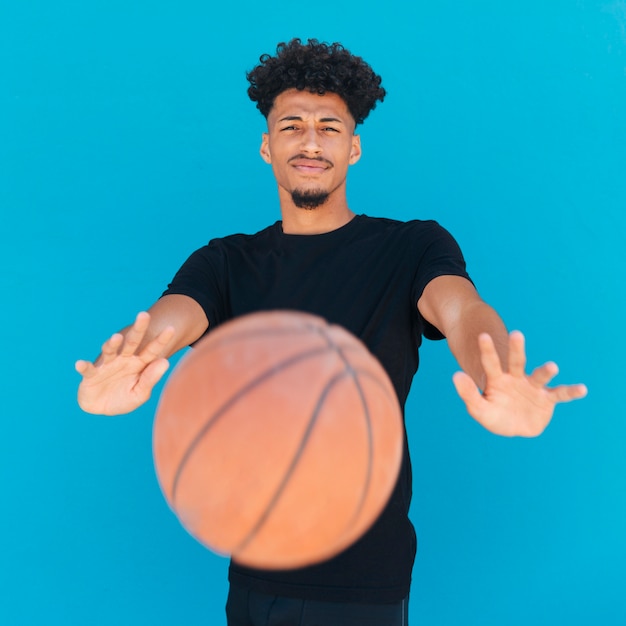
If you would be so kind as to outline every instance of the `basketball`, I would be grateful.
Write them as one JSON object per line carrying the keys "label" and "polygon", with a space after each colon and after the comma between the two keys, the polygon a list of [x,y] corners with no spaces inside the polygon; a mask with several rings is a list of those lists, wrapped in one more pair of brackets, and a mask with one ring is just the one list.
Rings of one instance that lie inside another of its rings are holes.
{"label": "basketball", "polygon": [[170,375],[159,400],[153,427],[153,456],[159,484],[167,502],[185,529],[203,545],[244,565],[266,569],[291,569],[327,560],[352,544],[375,522],[389,498],[396,482],[402,458],[404,428],[397,396],[385,370],[360,340],[344,329],[313,315],[286,310],[247,314],[216,327],[183,356]]}

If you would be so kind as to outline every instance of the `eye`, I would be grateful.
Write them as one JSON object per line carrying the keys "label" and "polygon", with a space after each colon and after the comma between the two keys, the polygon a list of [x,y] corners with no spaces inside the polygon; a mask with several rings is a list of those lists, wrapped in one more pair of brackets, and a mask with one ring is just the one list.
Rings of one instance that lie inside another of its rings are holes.
{"label": "eye", "polygon": [[332,127],[324,127],[322,130],[325,132],[332,132],[336,133],[340,132],[339,129]]}
{"label": "eye", "polygon": [[290,131],[297,130],[297,126],[293,125],[289,125],[291,126],[286,126],[280,129],[282,133],[282,131]]}

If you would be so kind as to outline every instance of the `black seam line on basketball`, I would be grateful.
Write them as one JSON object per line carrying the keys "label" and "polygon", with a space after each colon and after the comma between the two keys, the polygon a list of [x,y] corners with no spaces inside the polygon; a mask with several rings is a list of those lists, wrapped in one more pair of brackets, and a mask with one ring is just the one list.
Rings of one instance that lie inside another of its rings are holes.
{"label": "black seam line on basketball", "polygon": [[273,366],[263,372],[240,389],[223,403],[214,413],[193,438],[183,456],[179,464],[172,483],[172,503],[175,504],[178,483],[186,465],[193,452],[202,439],[212,426],[218,421],[220,417],[241,399],[250,391],[272,377],[299,362],[323,353],[327,351],[327,346],[323,346],[301,353],[299,353]]}
{"label": "black seam line on basketball", "polygon": [[348,372],[344,370],[333,377],[326,385],[322,391],[314,408],[301,441],[281,481],[265,509],[257,521],[248,534],[233,551],[235,555],[245,549],[250,542],[259,532],[269,517],[272,511],[278,503],[294,472],[300,461],[307,444],[325,401],[329,393],[336,383],[346,376]]}
{"label": "black seam line on basketball", "polygon": [[347,372],[350,376],[355,386],[360,399],[363,410],[365,421],[368,444],[367,463],[367,471],[361,494],[360,500],[354,511],[348,526],[359,516],[364,505],[370,486],[372,476],[373,454],[373,438],[371,418],[368,406],[363,389],[359,380],[358,373],[346,357],[345,353],[349,348],[338,344],[330,335],[324,326],[319,329],[320,334],[324,336],[328,344],[338,355],[344,363]]}
{"label": "black seam line on basketball", "polygon": [[[336,343],[332,337],[327,333],[326,327],[316,327],[316,329],[326,340],[329,346],[334,349],[337,354],[343,361],[347,370],[350,374],[360,397],[364,412],[368,441],[368,454],[367,475],[361,495],[361,500],[359,504],[355,509],[351,521],[357,519],[365,502],[366,497],[369,490],[373,461],[373,437],[371,419],[367,403],[364,392],[359,380],[359,376],[368,377],[374,382],[389,396],[388,389],[381,382],[378,378],[366,370],[355,369],[345,355],[346,351],[347,352],[356,348],[352,345],[343,345]],[[393,394],[392,400],[396,401],[397,397]]]}
{"label": "black seam line on basketball", "polygon": [[[368,444],[368,448],[367,471],[361,494],[360,500],[348,525],[349,526],[353,520],[357,519],[360,514],[369,491],[372,475],[373,453],[373,436],[370,412],[357,371],[346,361],[352,380],[356,388],[362,405],[364,418],[366,423],[366,428]],[[343,359],[344,358],[340,349],[339,351]]]}
{"label": "black seam line on basketball", "polygon": [[345,354],[345,348],[335,342],[331,336],[327,332],[323,326],[320,330],[326,339],[328,343],[336,352],[344,363],[346,370],[350,375],[353,382],[357,390],[361,403],[365,420],[368,445],[367,464],[367,472],[361,493],[360,501],[353,514],[351,521],[357,518],[361,511],[365,501],[370,485],[372,472],[373,456],[373,437],[371,419],[366,399],[356,371],[348,359]]}
{"label": "black seam line on basketball", "polygon": [[353,379],[358,390],[366,417],[369,448],[368,474],[362,492],[361,500],[347,526],[349,528],[353,521],[357,519],[365,502],[369,489],[371,478],[373,463],[373,450],[374,446],[373,435],[371,427],[371,417],[369,409],[361,383],[360,378],[367,378],[374,383],[389,397],[395,402],[397,399],[395,395],[390,395],[387,387],[381,383],[380,379],[367,370],[355,369],[350,366],[351,372],[354,374]]}

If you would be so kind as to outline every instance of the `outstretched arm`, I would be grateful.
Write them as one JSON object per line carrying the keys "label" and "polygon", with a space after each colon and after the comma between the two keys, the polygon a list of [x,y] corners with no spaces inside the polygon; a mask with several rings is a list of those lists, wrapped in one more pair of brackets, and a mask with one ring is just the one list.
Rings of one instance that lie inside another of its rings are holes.
{"label": "outstretched arm", "polygon": [[139,313],[132,325],[113,335],[104,343],[100,356],[93,362],[82,360],[76,362],[76,370],[83,376],[78,391],[78,403],[85,412],[106,415],[115,415],[131,412],[149,399],[153,388],[169,367],[167,358],[200,337],[209,325],[202,307],[191,298],[181,295],[168,295],[156,302],[148,311]]}
{"label": "outstretched arm", "polygon": [[563,385],[552,388],[546,387],[558,372],[556,364],[549,362],[527,375],[525,370],[526,362],[524,338],[520,332],[508,333],[501,319],[491,307],[482,301],[471,283],[462,277],[440,276],[429,283],[418,303],[418,307],[423,317],[438,328],[446,336],[450,349],[464,371],[454,374],[454,384],[470,415],[491,432],[506,436],[536,436],[542,433],[552,418],[556,404],[584,397],[587,391],[584,385]]}

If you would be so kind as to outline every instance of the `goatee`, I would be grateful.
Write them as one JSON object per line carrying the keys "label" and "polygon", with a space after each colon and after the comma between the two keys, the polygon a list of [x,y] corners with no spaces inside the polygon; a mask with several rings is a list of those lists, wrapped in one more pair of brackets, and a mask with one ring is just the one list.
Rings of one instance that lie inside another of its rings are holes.
{"label": "goatee", "polygon": [[291,194],[294,204],[299,208],[311,210],[317,208],[325,203],[329,196],[328,192],[320,190],[302,190],[294,189]]}

